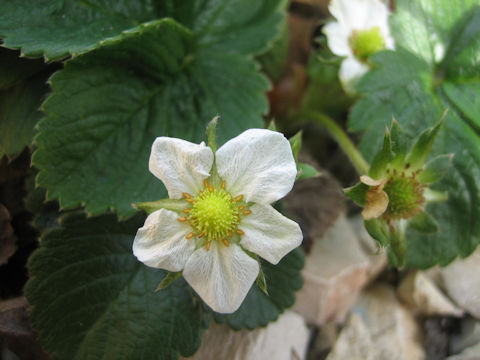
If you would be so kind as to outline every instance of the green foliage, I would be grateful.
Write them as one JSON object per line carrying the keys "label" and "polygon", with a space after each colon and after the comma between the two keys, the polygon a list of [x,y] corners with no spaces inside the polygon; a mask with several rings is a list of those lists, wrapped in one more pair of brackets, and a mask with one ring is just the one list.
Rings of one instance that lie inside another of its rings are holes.
{"label": "green foliage", "polygon": [[92,0],[87,2],[75,0],[52,1],[46,0],[28,0],[20,2],[0,0],[0,37],[5,38],[5,46],[14,49],[21,48],[24,55],[36,57],[44,56],[50,60],[65,58],[68,54],[77,55],[95,49],[103,40],[114,37],[139,25],[156,19],[170,17],[183,24],[198,34],[199,42],[214,51],[245,54],[260,53],[267,49],[273,37],[277,35],[279,24],[283,16],[276,10],[284,6],[284,0],[269,0],[260,2],[256,0],[229,0],[225,1],[211,0],[188,0],[178,1],[174,0],[116,1]]}
{"label": "green foliage", "polygon": [[[397,50],[378,53],[371,58],[374,68],[359,82],[358,89],[364,96],[354,107],[349,120],[350,127],[354,130],[365,132],[360,147],[363,154],[369,159],[380,146],[381,135],[393,116],[401,125],[407,138],[413,139],[423,129],[438,123],[445,109],[449,109],[432,150],[434,156],[454,153],[452,167],[441,183],[435,184],[434,189],[449,192],[448,202],[428,205],[426,211],[436,220],[439,230],[429,234],[411,228],[407,229],[407,265],[424,268],[437,264],[446,265],[459,255],[463,257],[469,255],[480,242],[480,225],[477,220],[480,215],[480,137],[478,132],[480,101],[480,84],[477,78],[480,28],[478,24],[480,17],[479,2],[472,0],[424,0],[420,1],[400,0],[396,2],[396,14],[392,16],[392,32],[395,38]],[[446,163],[434,165],[440,169]]]}
{"label": "green foliage", "polygon": [[19,59],[17,52],[0,48],[0,158],[4,155],[10,156],[14,156],[18,154],[27,146],[31,145],[35,132],[35,125],[42,115],[39,109],[41,104],[45,98],[48,90],[46,82],[50,72],[49,68],[40,60],[35,60]]}
{"label": "green foliage", "polygon": [[304,265],[304,257],[303,252],[299,247],[284,257],[277,265],[273,265],[261,259],[261,264],[265,279],[268,295],[256,284],[253,285],[239,309],[235,312],[231,314],[213,314],[215,321],[221,323],[226,323],[231,327],[236,330],[244,328],[252,329],[261,326],[266,326],[268,322],[276,320],[281,313],[287,308],[293,305],[295,298],[295,292],[301,288],[303,284],[303,279],[300,272]]}
{"label": "green foliage", "polygon": [[200,344],[202,314],[198,303],[192,298],[190,289],[181,278],[163,290],[155,292],[156,287],[164,275],[164,271],[148,268],[136,260],[131,249],[134,233],[143,223],[144,218],[138,215],[126,222],[118,222],[113,214],[87,219],[82,214],[74,214],[62,219],[61,227],[46,233],[41,240],[41,248],[34,253],[29,262],[30,279],[24,291],[31,306],[31,321],[40,334],[40,340],[47,351],[56,359],[89,359],[93,358],[130,359],[177,359],[179,353],[186,357],[193,354]]}
{"label": "green foliage", "polygon": [[[276,29],[283,17],[281,11],[284,2],[278,1],[252,2],[250,7],[239,1],[230,1],[230,8],[218,1],[210,1],[199,8],[193,7],[190,13],[183,8],[178,10],[172,1],[167,9],[181,15],[179,20],[191,28],[186,27],[171,19],[157,20],[142,24],[119,35],[102,41],[98,47],[67,62],[64,70],[56,73],[51,80],[53,93],[44,104],[45,117],[39,125],[38,148],[32,161],[40,170],[38,184],[48,188],[48,199],[59,199],[62,208],[72,208],[84,205],[89,213],[98,214],[114,208],[121,217],[132,215],[135,211],[130,204],[165,197],[166,193],[162,183],[148,172],[148,159],[152,142],[158,136],[173,136],[196,142],[205,140],[205,124],[218,113],[223,117],[218,130],[219,141],[224,142],[250,127],[262,127],[261,114],[267,112],[268,106],[265,95],[269,85],[265,77],[259,73],[257,64],[247,56],[264,50],[267,43],[274,38]],[[255,31],[256,36],[247,36]]]}

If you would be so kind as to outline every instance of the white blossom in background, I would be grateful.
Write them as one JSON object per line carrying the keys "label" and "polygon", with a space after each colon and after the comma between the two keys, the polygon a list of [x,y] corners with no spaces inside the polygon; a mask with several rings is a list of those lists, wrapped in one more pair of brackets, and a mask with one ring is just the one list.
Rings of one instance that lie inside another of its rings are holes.
{"label": "white blossom in background", "polygon": [[329,23],[324,27],[323,31],[327,37],[329,47],[332,52],[337,55],[346,57],[343,61],[340,68],[339,75],[342,85],[346,92],[350,94],[355,94],[354,87],[356,83],[369,69],[368,58],[373,53],[386,49],[394,49],[394,41],[390,34],[388,22],[389,11],[386,5],[379,0],[331,0],[329,10],[336,20]]}
{"label": "white blossom in background", "polygon": [[216,312],[231,313],[238,309],[259,273],[259,263],[246,250],[261,257],[273,264],[277,264],[287,253],[299,246],[302,240],[302,234],[298,224],[276,211],[270,204],[285,196],[292,188],[297,172],[289,141],[281,133],[260,129],[250,129],[227,142],[215,152],[203,143],[196,144],[176,138],[160,137],[153,142],[149,165],[150,171],[163,182],[171,199],[175,199],[182,207],[171,209],[163,208],[155,211],[148,216],[144,225],[137,232],[133,246],[134,255],[146,265],[174,272],[183,271],[184,278],[203,300]]}

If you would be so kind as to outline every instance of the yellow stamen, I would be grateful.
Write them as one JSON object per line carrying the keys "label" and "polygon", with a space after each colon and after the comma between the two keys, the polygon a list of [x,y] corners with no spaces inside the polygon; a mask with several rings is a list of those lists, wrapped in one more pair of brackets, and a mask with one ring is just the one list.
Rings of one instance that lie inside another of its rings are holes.
{"label": "yellow stamen", "polygon": [[194,202],[194,199],[188,198],[186,198],[185,201],[191,204],[195,203]]}
{"label": "yellow stamen", "polygon": [[201,238],[205,236],[205,232],[202,232],[199,236],[198,234],[198,238]]}
{"label": "yellow stamen", "polygon": [[226,185],[226,181],[224,179],[221,184],[221,189],[225,189]]}
{"label": "yellow stamen", "polygon": [[178,216],[177,221],[182,222],[184,222],[188,220],[187,218],[182,216],[183,217],[179,217]]}
{"label": "yellow stamen", "polygon": [[182,195],[185,199],[191,199],[192,197],[191,195],[185,192],[183,192]]}
{"label": "yellow stamen", "polygon": [[210,192],[214,192],[214,187],[212,185],[208,185],[208,188]]}
{"label": "yellow stamen", "polygon": [[233,236],[233,232],[231,231],[229,231],[228,234],[229,237],[232,237]]}
{"label": "yellow stamen", "polygon": [[207,188],[209,187],[209,184],[207,179],[204,179],[203,184],[204,182],[204,187]]}
{"label": "yellow stamen", "polygon": [[190,239],[194,237],[195,235],[195,233],[194,232],[190,232],[190,233],[186,235],[186,239]]}
{"label": "yellow stamen", "polygon": [[207,241],[206,246],[206,251],[208,252],[210,249],[211,245],[211,241]]}
{"label": "yellow stamen", "polygon": [[242,210],[246,207],[243,205],[242,205],[238,206],[239,211],[240,210]]}
{"label": "yellow stamen", "polygon": [[193,209],[189,208],[186,208],[181,211],[186,214],[191,213],[189,212]]}
{"label": "yellow stamen", "polygon": [[227,248],[230,244],[226,238],[224,238],[223,237],[222,242]]}
{"label": "yellow stamen", "polygon": [[240,235],[244,235],[245,234],[243,230],[242,232],[242,230],[237,228],[236,231],[236,233]]}
{"label": "yellow stamen", "polygon": [[235,202],[239,202],[242,201],[243,197],[244,197],[243,194],[241,195],[239,195],[236,197],[234,199]]}
{"label": "yellow stamen", "polygon": [[247,216],[248,215],[252,213],[252,211],[248,209],[249,210],[245,210],[243,213],[243,215]]}

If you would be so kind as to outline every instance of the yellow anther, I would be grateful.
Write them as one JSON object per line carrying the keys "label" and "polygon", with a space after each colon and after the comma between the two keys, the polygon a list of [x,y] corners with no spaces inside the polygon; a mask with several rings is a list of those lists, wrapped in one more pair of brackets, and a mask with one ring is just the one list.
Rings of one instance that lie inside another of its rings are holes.
{"label": "yellow anther", "polygon": [[224,179],[221,184],[221,189],[225,189],[226,185],[226,181]]}
{"label": "yellow anther", "polygon": [[191,195],[185,192],[183,192],[182,195],[185,199],[191,199],[192,197]]}
{"label": "yellow anther", "polygon": [[244,235],[245,234],[244,231],[243,231],[240,229],[236,229],[236,233],[240,235]]}
{"label": "yellow anther", "polygon": [[233,236],[233,232],[231,231],[229,231],[228,234],[229,237],[232,237]]}
{"label": "yellow anther", "polygon": [[227,248],[230,244],[226,238],[224,238],[223,237],[222,242]]}
{"label": "yellow anther", "polygon": [[188,220],[187,217],[185,217],[181,216],[183,217],[179,217],[178,216],[177,221],[182,222],[184,222]]}
{"label": "yellow anther", "polygon": [[214,192],[214,187],[212,185],[208,185],[208,188],[210,192]]}
{"label": "yellow anther", "polygon": [[209,251],[211,246],[211,241],[207,241],[206,246],[206,251]]}
{"label": "yellow anther", "polygon": [[208,188],[209,186],[208,180],[206,179],[204,179],[203,183],[205,188]]}
{"label": "yellow anther", "polygon": [[205,232],[202,232],[199,236],[198,234],[198,238],[201,238],[205,236]]}
{"label": "yellow anther", "polygon": [[186,208],[181,211],[186,214],[191,213],[189,212],[193,209],[189,208]]}
{"label": "yellow anther", "polygon": [[190,233],[186,235],[186,239],[190,239],[194,237],[195,235],[195,233],[194,232],[190,232]]}
{"label": "yellow anther", "polygon": [[252,211],[248,209],[248,210],[243,211],[243,215],[247,216],[248,215],[252,213]]}
{"label": "yellow anther", "polygon": [[238,206],[239,211],[240,210],[242,210],[246,207],[243,205],[242,205]]}
{"label": "yellow anther", "polygon": [[242,201],[244,196],[242,195],[244,194],[240,195],[239,195],[236,197],[234,199],[235,202],[239,202]]}
{"label": "yellow anther", "polygon": [[190,198],[185,198],[185,201],[191,204],[195,203],[194,202],[194,199]]}

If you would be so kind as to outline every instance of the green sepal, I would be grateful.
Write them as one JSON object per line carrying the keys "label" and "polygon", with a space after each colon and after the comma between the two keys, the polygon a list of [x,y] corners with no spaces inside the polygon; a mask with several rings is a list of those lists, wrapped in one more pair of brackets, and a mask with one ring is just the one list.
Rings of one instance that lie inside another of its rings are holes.
{"label": "green sepal", "polygon": [[296,163],[298,162],[298,154],[301,148],[302,144],[302,131],[298,131],[293,137],[292,136],[289,140],[294,158]]}
{"label": "green sepal", "polygon": [[261,266],[260,265],[260,270],[258,275],[256,281],[257,286],[262,290],[265,295],[269,296],[268,289],[267,291],[267,286],[266,282],[265,275]]}
{"label": "green sepal", "polygon": [[448,200],[449,196],[448,192],[444,191],[440,191],[434,190],[430,188],[426,188],[424,191],[424,196],[426,200],[427,203],[435,203],[444,202]]}
{"label": "green sepal", "polygon": [[269,124],[267,128],[269,130],[273,131],[277,131],[276,125],[274,120],[272,119]]}
{"label": "green sepal", "polygon": [[345,195],[355,202],[358,205],[364,207],[366,204],[366,194],[370,187],[367,185],[360,182],[355,185],[351,187],[344,189],[344,191]]}
{"label": "green sepal", "polygon": [[186,208],[188,204],[184,200],[178,199],[160,199],[160,200],[149,202],[144,202],[132,204],[132,207],[139,210],[144,210],[148,215],[156,211],[161,209],[165,209],[177,212],[179,212]]}
{"label": "green sepal", "polygon": [[157,287],[155,291],[159,291],[162,290],[170,285],[175,281],[182,276],[182,272],[181,271],[179,272],[168,272],[166,276],[164,276],[162,280]]}
{"label": "green sepal", "polygon": [[453,154],[448,154],[444,155],[440,155],[434,158],[427,163],[424,170],[419,174],[417,178],[419,182],[426,184],[434,183],[444,177],[444,176],[452,165]]}
{"label": "green sepal", "polygon": [[442,120],[434,126],[426,129],[421,133],[417,141],[416,141],[406,159],[406,163],[410,165],[409,168],[414,171],[423,168],[425,164],[427,158],[431,151],[434,142],[440,128],[444,121]]}
{"label": "green sepal", "polygon": [[409,221],[409,227],[419,232],[427,234],[431,234],[435,233],[439,231],[439,226],[435,220],[432,216],[425,212],[421,212]]}
{"label": "green sepal", "polygon": [[390,132],[392,150],[395,156],[391,163],[392,168],[399,170],[403,168],[405,164],[404,162],[408,147],[407,138],[405,134],[401,128],[396,120],[393,120]]}
{"label": "green sepal", "polygon": [[394,157],[394,154],[392,150],[392,143],[390,131],[387,128],[384,138],[382,149],[376,154],[369,170],[368,175],[372,178],[377,180],[383,178],[385,175],[387,167]]}
{"label": "green sepal", "polygon": [[297,166],[297,171],[298,169],[297,176],[297,180],[299,180],[317,177],[321,175],[321,172],[317,171],[314,167],[308,164],[304,163],[298,163]]}
{"label": "green sepal", "polygon": [[382,223],[377,219],[371,219],[369,220],[364,220],[364,224],[365,228],[371,237],[375,239],[382,247],[384,247],[388,246],[389,240],[388,233],[386,228],[384,224]]}
{"label": "green sepal", "polygon": [[219,117],[220,116],[216,116],[208,123],[207,128],[207,135],[208,145],[214,153],[218,150],[216,134],[216,129]]}

